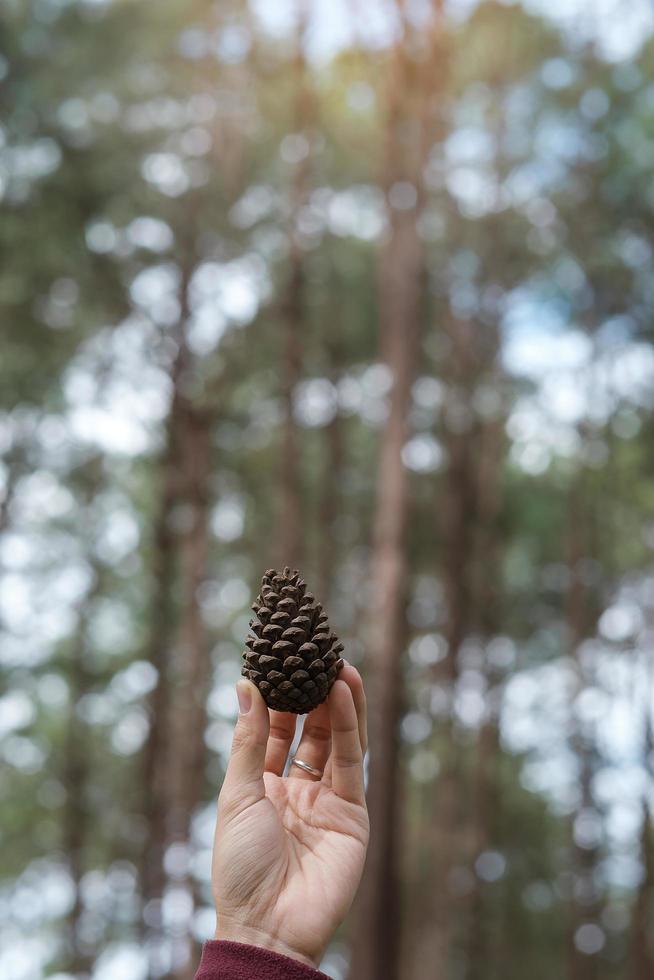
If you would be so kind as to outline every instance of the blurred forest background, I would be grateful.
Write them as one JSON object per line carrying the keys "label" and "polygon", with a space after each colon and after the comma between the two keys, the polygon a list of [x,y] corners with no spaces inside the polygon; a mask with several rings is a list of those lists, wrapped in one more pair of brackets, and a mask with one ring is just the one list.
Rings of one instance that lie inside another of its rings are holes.
{"label": "blurred forest background", "polygon": [[190,978],[214,923],[209,880],[215,802],[230,745],[240,656],[260,575],[273,562],[300,567],[367,681],[371,711],[369,793],[374,836],[361,894],[322,966],[340,980],[651,980],[654,976],[654,237],[654,6],[629,0],[525,2],[198,0],[5,0],[0,15],[0,757],[0,976],[9,980]]}

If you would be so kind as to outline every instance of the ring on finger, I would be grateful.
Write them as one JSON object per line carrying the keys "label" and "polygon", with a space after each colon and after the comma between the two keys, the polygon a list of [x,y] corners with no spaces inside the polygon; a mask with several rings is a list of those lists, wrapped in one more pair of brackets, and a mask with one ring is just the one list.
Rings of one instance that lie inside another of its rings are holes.
{"label": "ring on finger", "polygon": [[304,771],[321,779],[323,775],[323,771],[314,767],[307,763],[302,760],[293,757],[291,765],[295,765]]}

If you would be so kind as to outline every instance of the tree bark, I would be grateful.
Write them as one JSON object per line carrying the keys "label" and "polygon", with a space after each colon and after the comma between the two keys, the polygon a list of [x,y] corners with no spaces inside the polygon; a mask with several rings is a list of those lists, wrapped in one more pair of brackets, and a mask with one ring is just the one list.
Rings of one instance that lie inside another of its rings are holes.
{"label": "tree bark", "polygon": [[[141,871],[144,929],[153,972],[158,975],[164,968],[175,978],[193,977],[194,958],[190,951],[190,922],[186,933],[163,937],[161,904],[169,879],[164,862],[169,845],[189,843],[192,816],[203,798],[205,753],[206,707],[211,675],[210,651],[199,598],[208,567],[212,460],[211,434],[223,384],[219,376],[212,379],[211,391],[201,396],[195,392],[198,364],[188,345],[187,332],[190,317],[189,288],[195,265],[199,199],[195,196],[189,203],[189,223],[181,246],[179,299],[181,312],[173,334],[177,349],[170,368],[171,398],[159,471],[160,494],[153,536],[150,636],[146,656],[157,672],[157,680],[149,700],[150,729],[143,754],[146,834]],[[177,887],[186,888],[195,903],[195,886],[189,870],[181,867],[172,874]],[[173,939],[173,966],[168,965],[168,940]]]}
{"label": "tree bark", "polygon": [[208,518],[210,494],[211,456],[211,414],[187,404],[184,415],[182,458],[180,464],[185,476],[183,500],[187,508],[187,526],[180,542],[181,572],[183,603],[175,662],[175,691],[176,712],[173,721],[175,769],[169,773],[171,785],[171,835],[173,839],[186,840],[192,808],[201,800],[204,777],[204,736],[209,678],[209,655],[207,638],[199,600],[200,589],[207,577],[208,543]]}
{"label": "tree bark", "polygon": [[654,845],[651,813],[647,800],[643,800],[640,836],[640,857],[642,865],[642,877],[638,887],[632,915],[630,961],[632,980],[650,980],[654,975],[654,956],[651,937],[654,902]]}
{"label": "tree bark", "polygon": [[300,257],[296,254],[292,261],[284,311],[284,355],[282,369],[282,390],[283,422],[279,477],[280,485],[280,515],[277,523],[278,537],[276,552],[276,566],[282,568],[287,565],[295,569],[300,565],[303,553],[301,481],[300,476],[300,451],[297,424],[294,413],[294,400],[297,387],[302,375],[302,325],[303,319],[302,296],[304,275]]}
{"label": "tree bark", "polygon": [[[478,735],[473,772],[472,832],[471,837],[472,851],[469,862],[474,882],[469,904],[467,980],[488,980],[489,963],[494,962],[491,945],[492,925],[485,884],[475,866],[479,856],[495,846],[501,801],[498,789],[498,771],[500,750],[499,723],[502,677],[500,671],[486,659],[484,665],[486,684],[485,716]],[[502,413],[498,417],[483,423],[480,435],[478,476],[478,523],[474,562],[476,577],[475,593],[479,636],[486,652],[490,641],[499,631],[501,620],[502,569],[500,515],[502,504],[503,467],[505,456],[505,419]],[[496,387],[500,387],[501,381],[496,377]]]}
{"label": "tree bark", "polygon": [[310,126],[313,109],[313,101],[309,86],[304,48],[307,22],[306,1],[299,0],[297,16],[297,39],[295,61],[295,92],[294,123],[295,133],[306,139],[306,152],[295,165],[290,189],[289,272],[281,307],[283,322],[282,350],[283,358],[281,369],[283,422],[279,475],[280,495],[280,511],[277,523],[278,531],[274,558],[278,567],[298,568],[304,554],[299,434],[294,412],[294,398],[302,373],[303,352],[305,256],[296,225],[299,213],[306,200],[310,166]]}
{"label": "tree bark", "polygon": [[[370,774],[368,796],[372,833],[364,875],[355,910],[350,977],[354,980],[395,980],[399,974],[401,904],[397,838],[402,817],[398,765],[399,747],[398,728],[402,696],[401,660],[407,571],[405,537],[409,508],[408,476],[401,457],[408,433],[408,417],[422,331],[425,251],[417,226],[424,200],[423,173],[433,137],[433,112],[434,82],[441,68],[434,59],[440,43],[440,7],[437,3],[431,28],[424,33],[430,48],[420,62],[412,57],[407,36],[394,47],[388,78],[384,185],[388,202],[389,231],[379,261],[380,352],[392,375],[388,416],[381,443],[371,557],[371,613],[367,641],[369,694]],[[392,199],[403,182],[413,187],[416,196],[415,207],[394,207]],[[414,141],[406,138],[409,121],[419,127]],[[411,120],[411,107],[417,115]],[[405,34],[410,29],[405,19]],[[398,9],[404,20],[403,6]]]}
{"label": "tree bark", "polygon": [[648,779],[642,803],[642,815],[640,833],[640,846],[641,876],[632,911],[630,954],[630,968],[631,980],[650,980],[654,975],[654,946],[652,940],[652,924],[654,913],[654,834],[652,824],[652,816],[648,799],[648,793],[652,784],[652,759],[654,759],[654,732],[652,722],[652,696],[654,689],[652,682],[652,663],[650,659],[649,664],[648,690],[649,698],[645,706],[643,753]]}
{"label": "tree bark", "polygon": [[[66,734],[62,779],[66,794],[62,828],[63,845],[74,890],[74,901],[67,917],[67,969],[81,980],[91,976],[94,956],[84,943],[80,927],[83,911],[81,884],[87,865],[85,854],[87,843],[92,836],[88,798],[91,763],[89,756],[87,727],[77,711],[80,700],[90,689],[92,680],[87,667],[89,614],[94,600],[102,591],[102,568],[95,562],[91,561],[93,580],[89,591],[79,603],[77,628],[73,637],[67,672],[69,683],[71,707]],[[82,492],[81,531],[90,555],[95,531],[91,509],[100,487],[102,462],[100,458],[92,458],[81,476],[85,482]]]}
{"label": "tree bark", "polygon": [[77,977],[84,978],[90,977],[94,959],[85,948],[80,933],[80,922],[83,911],[81,891],[81,881],[85,871],[85,851],[89,827],[89,812],[85,797],[88,791],[89,763],[87,753],[87,734],[76,710],[77,703],[88,689],[89,680],[85,665],[86,641],[86,620],[82,611],[73,645],[68,672],[72,708],[66,737],[65,760],[63,772],[63,783],[66,793],[63,827],[63,844],[74,891],[74,902],[67,916],[68,954],[66,967]]}
{"label": "tree bark", "polygon": [[180,420],[184,404],[182,388],[188,367],[189,356],[185,336],[188,314],[188,291],[191,269],[188,264],[183,272],[180,290],[181,312],[175,335],[177,349],[170,373],[172,390],[170,407],[166,424],[165,445],[158,467],[160,494],[153,532],[151,568],[152,572],[150,607],[150,634],[145,657],[156,670],[156,682],[148,700],[149,730],[143,753],[143,777],[146,841],[143,849],[141,871],[141,891],[146,925],[156,933],[161,927],[160,906],[165,886],[164,855],[168,840],[167,817],[170,799],[168,777],[169,735],[172,696],[171,657],[171,638],[175,632],[177,618],[173,593],[177,566],[177,544],[172,519],[181,494],[180,451]]}
{"label": "tree bark", "polygon": [[[577,815],[595,808],[592,790],[592,782],[595,769],[593,745],[588,735],[580,727],[573,715],[571,722],[571,747],[577,758],[579,770],[580,805],[572,816],[570,831],[571,863],[573,875],[570,903],[570,921],[568,937],[568,975],[571,980],[599,980],[599,963],[597,954],[581,951],[575,941],[578,927],[590,923],[599,924],[602,902],[602,896],[598,889],[596,872],[600,853],[599,845],[582,846],[574,840],[574,823]],[[566,614],[570,658],[576,679],[574,699],[581,693],[588,681],[583,663],[580,657],[580,647],[584,640],[595,633],[598,615],[597,604],[583,570],[589,559],[597,558],[593,530],[593,501],[581,471],[570,491],[568,518],[569,569],[570,577]]]}
{"label": "tree bark", "polygon": [[443,722],[439,729],[440,742],[444,747],[441,753],[441,774],[437,784],[435,804],[428,828],[426,861],[436,885],[427,894],[423,931],[417,941],[412,973],[416,977],[424,974],[426,963],[429,975],[439,979],[447,975],[457,906],[461,912],[461,903],[452,890],[452,877],[455,867],[467,858],[463,830],[463,769],[460,744],[454,713],[454,701],[460,673],[460,650],[471,629],[475,606],[473,573],[475,530],[478,518],[478,436],[475,419],[468,409],[479,370],[476,353],[476,336],[472,323],[449,316],[445,322],[450,348],[446,374],[450,381],[449,399],[454,409],[454,417],[445,419],[444,439],[448,458],[440,525],[444,554],[444,588],[447,612],[445,632],[446,656],[435,670],[434,681],[444,689],[447,698]]}
{"label": "tree bark", "polygon": [[402,253],[402,265],[393,270],[402,277],[396,284],[404,294],[402,300],[395,296],[394,310],[386,325],[395,335],[388,338],[393,384],[388,418],[382,442],[371,563],[371,622],[368,635],[370,706],[370,777],[368,803],[373,828],[364,877],[359,894],[359,906],[350,976],[359,980],[373,980],[381,976],[393,980],[397,975],[399,904],[396,843],[398,780],[398,726],[401,687],[400,648],[407,570],[404,542],[408,508],[407,474],[401,456],[407,433],[407,415],[418,344],[419,282],[421,267],[417,250]]}
{"label": "tree bark", "polygon": [[0,501],[0,535],[4,534],[9,528],[11,520],[10,512],[12,503],[15,497],[16,489],[19,481],[25,471],[26,463],[27,447],[20,441],[20,437],[17,433],[15,445],[6,453],[4,460],[6,471],[6,481],[4,491]]}
{"label": "tree bark", "polygon": [[[328,608],[333,587],[336,565],[338,542],[336,535],[336,522],[340,511],[342,478],[344,459],[344,444],[343,421],[336,404],[333,417],[324,430],[323,469],[320,485],[320,494],[318,513],[317,593]],[[328,357],[327,376],[335,387],[340,375],[342,356],[338,322],[336,316],[330,317],[325,329],[323,343]]]}
{"label": "tree bark", "polygon": [[12,500],[13,500],[17,478],[16,468],[10,465],[9,469],[7,482],[2,500],[0,500],[0,534],[4,533],[9,528],[10,517],[9,513]]}
{"label": "tree bark", "polygon": [[[175,679],[174,711],[171,718],[171,733],[169,779],[170,802],[169,823],[169,836],[171,843],[189,844],[191,820],[204,795],[206,709],[211,673],[210,651],[199,598],[201,587],[207,576],[209,532],[208,523],[210,494],[212,417],[209,411],[196,408],[187,399],[182,420],[182,470],[185,475],[183,495],[187,524],[180,543],[181,575],[183,602],[173,668]],[[199,949],[191,938],[188,960],[172,971],[172,975],[183,980],[193,980]],[[177,875],[177,885],[186,887],[197,903],[193,881],[188,870]],[[184,937],[181,942],[188,947],[188,937]]]}

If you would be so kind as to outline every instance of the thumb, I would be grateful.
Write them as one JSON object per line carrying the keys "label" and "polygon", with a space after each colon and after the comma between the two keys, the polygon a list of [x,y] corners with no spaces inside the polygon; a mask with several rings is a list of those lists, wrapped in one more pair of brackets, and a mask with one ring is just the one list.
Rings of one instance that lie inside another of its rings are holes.
{"label": "thumb", "polygon": [[226,806],[231,813],[237,814],[266,796],[263,775],[265,758],[270,726],[268,709],[257,687],[250,681],[243,679],[237,683],[236,688],[239,704],[239,715],[234,733],[230,757],[220,797],[221,805]]}

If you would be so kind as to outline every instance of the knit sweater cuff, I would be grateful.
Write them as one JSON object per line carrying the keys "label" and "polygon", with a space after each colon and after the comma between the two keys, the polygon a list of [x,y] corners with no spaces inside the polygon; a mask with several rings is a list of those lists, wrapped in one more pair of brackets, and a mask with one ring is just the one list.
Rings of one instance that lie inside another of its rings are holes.
{"label": "knit sweater cuff", "polygon": [[215,940],[204,943],[200,965],[195,980],[330,980],[325,974],[289,957],[260,947],[223,940]]}

